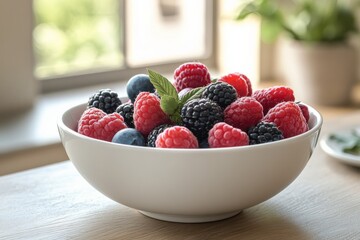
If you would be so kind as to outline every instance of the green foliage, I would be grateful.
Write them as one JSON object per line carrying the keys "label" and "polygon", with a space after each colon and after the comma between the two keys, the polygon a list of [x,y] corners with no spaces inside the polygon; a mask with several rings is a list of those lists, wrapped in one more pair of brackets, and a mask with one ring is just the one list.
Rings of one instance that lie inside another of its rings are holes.
{"label": "green foliage", "polygon": [[337,42],[346,40],[350,34],[358,31],[356,24],[356,11],[359,6],[359,1],[331,0],[293,0],[291,6],[280,5],[278,1],[270,0],[251,0],[246,2],[241,8],[236,20],[241,20],[252,14],[256,14],[260,16],[262,20],[262,36],[265,41],[272,41],[276,39],[281,32],[285,32],[291,37],[296,40],[318,42]]}
{"label": "green foliage", "polygon": [[196,98],[200,98],[203,91],[204,91],[204,87],[197,87],[199,88],[195,88],[191,90],[184,95],[182,97],[180,100],[180,104],[183,106],[186,102],[190,101]]}
{"label": "green foliage", "polygon": [[91,68],[103,65],[120,65],[122,57],[119,48],[120,44],[119,8],[117,0],[104,0],[100,1],[92,0],[79,0],[75,1],[71,0],[34,0],[35,19],[36,23],[34,31],[34,44],[37,61],[37,74],[43,76],[66,73],[71,71]]}
{"label": "green foliage", "polygon": [[152,70],[148,69],[148,73],[150,80],[150,81],[156,89],[156,90],[160,97],[166,96],[167,95],[172,97],[178,101],[178,96],[177,92],[175,88],[167,78],[156,72]]}
{"label": "green foliage", "polygon": [[166,113],[173,122],[178,123],[181,121],[180,113],[181,107],[179,102],[179,98],[177,92],[175,88],[172,84],[167,78],[156,72],[152,70],[148,69],[148,74],[151,82],[154,86],[157,92],[161,99],[160,102],[160,106],[162,110]]}
{"label": "green foliage", "polygon": [[154,86],[157,92],[161,99],[160,104],[161,109],[167,114],[172,121],[178,124],[181,122],[180,112],[185,103],[191,100],[200,96],[204,88],[202,87],[195,88],[188,92],[181,98],[179,98],[178,94],[175,88],[171,82],[167,78],[156,72],[152,70],[148,69],[148,74],[151,82]]}
{"label": "green foliage", "polygon": [[330,140],[334,141],[341,146],[343,152],[360,156],[360,137],[359,132],[355,129],[349,134],[334,134],[330,135]]}

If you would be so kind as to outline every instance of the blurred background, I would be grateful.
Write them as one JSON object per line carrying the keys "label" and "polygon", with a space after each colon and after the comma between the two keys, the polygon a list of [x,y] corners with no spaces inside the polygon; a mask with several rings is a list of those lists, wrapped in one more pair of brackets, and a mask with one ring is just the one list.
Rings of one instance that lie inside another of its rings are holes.
{"label": "blurred background", "polygon": [[177,66],[186,61],[200,61],[208,66],[213,78],[231,72],[241,72],[249,77],[255,88],[283,84],[293,86],[299,100],[321,106],[343,106],[357,108],[360,69],[357,56],[360,51],[360,43],[357,31],[359,24],[359,1],[343,0],[279,0],[275,1],[259,0],[150,0],[146,1],[136,0],[77,0],[42,0],[24,1],[2,0],[0,4],[0,175],[6,173],[67,159],[59,142],[56,126],[57,116],[67,107],[86,101],[89,95],[100,88],[110,87],[125,96],[124,87],[131,76],[138,73],[146,73],[146,68],[154,69],[170,77]]}

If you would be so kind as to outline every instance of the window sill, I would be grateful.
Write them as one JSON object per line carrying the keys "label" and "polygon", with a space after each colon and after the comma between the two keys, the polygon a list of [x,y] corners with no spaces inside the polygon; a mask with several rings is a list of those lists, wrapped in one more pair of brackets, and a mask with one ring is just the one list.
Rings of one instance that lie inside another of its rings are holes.
{"label": "window sill", "polygon": [[102,88],[109,88],[119,93],[120,96],[126,96],[126,81],[116,83],[97,85],[78,89],[49,93],[40,95],[32,108],[26,111],[0,117],[0,175],[22,170],[68,159],[61,143],[57,128],[57,120],[63,112],[72,106],[86,102],[91,94]]}

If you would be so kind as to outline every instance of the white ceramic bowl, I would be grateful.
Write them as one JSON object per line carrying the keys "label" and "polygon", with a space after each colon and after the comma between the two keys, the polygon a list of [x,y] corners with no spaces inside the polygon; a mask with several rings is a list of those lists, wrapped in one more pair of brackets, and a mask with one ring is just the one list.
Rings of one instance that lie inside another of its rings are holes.
{"label": "white ceramic bowl", "polygon": [[316,110],[309,106],[310,114],[310,130],[303,134],[276,142],[252,146],[211,149],[162,149],[124,145],[107,142],[86,137],[76,132],[77,123],[85,108],[85,103],[71,108],[63,113],[58,122],[58,127],[62,142],[70,159],[83,177],[94,187],[106,196],[122,204],[135,209],[148,216],[162,220],[180,222],[205,222],[223,219],[237,214],[242,210],[263,202],[280,192],[292,182],[301,172],[307,163],[317,143],[322,123],[322,117]]}

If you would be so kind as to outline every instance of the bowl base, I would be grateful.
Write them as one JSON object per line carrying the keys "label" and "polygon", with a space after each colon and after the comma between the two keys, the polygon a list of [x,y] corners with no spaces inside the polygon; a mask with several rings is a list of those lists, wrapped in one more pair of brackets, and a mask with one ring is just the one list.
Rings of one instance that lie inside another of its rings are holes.
{"label": "bowl base", "polygon": [[139,210],[139,212],[148,217],[160,220],[172,222],[185,223],[199,223],[216,221],[221,220],[232,217],[240,213],[243,210],[227,213],[218,214],[210,215],[182,215],[164,214],[142,211]]}

